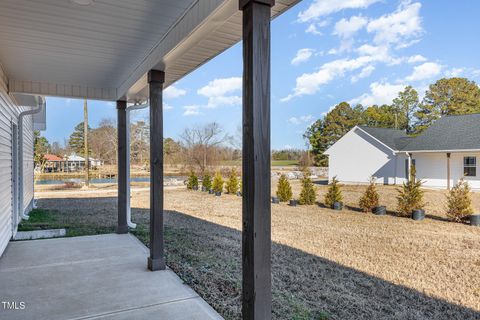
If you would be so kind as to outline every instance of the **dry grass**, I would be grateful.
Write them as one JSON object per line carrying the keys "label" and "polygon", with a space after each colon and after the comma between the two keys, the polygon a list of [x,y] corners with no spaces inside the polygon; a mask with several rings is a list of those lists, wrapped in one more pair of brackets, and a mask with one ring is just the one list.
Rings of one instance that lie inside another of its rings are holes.
{"label": "dry grass", "polygon": [[[444,191],[427,190],[427,213],[435,216],[420,222],[388,215],[382,216],[360,213],[353,208],[338,212],[316,206],[290,207],[285,204],[272,205],[272,261],[274,308],[274,319],[321,319],[326,315],[332,319],[480,319],[480,228],[444,221]],[[220,197],[184,190],[167,190],[165,195],[166,217],[166,244],[168,265],[199,293],[227,319],[238,319],[240,311],[241,273],[241,198],[225,195]],[[115,193],[92,199],[95,194],[83,195],[79,192],[75,196],[65,195],[39,201],[40,207],[54,211],[57,223],[74,226],[72,230],[84,227],[84,233],[93,232],[101,225],[101,230],[114,230],[116,219],[116,202]],[[148,192],[132,193],[133,219],[139,224],[136,235],[145,242],[148,238],[149,200]],[[365,186],[344,186],[345,205],[355,207]],[[381,186],[379,190],[382,204],[393,210],[395,206],[395,188]],[[480,194],[474,194],[474,207],[480,210]],[[317,193],[321,201],[326,190],[326,186],[319,186]],[[299,193],[299,185],[294,183],[294,195]],[[55,197],[55,191],[44,196]]]}

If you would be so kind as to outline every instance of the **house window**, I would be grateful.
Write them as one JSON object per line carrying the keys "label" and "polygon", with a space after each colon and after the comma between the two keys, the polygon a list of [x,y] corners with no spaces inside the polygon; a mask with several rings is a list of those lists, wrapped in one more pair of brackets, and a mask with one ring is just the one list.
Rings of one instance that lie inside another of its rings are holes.
{"label": "house window", "polygon": [[464,176],[476,176],[476,157],[464,157]]}

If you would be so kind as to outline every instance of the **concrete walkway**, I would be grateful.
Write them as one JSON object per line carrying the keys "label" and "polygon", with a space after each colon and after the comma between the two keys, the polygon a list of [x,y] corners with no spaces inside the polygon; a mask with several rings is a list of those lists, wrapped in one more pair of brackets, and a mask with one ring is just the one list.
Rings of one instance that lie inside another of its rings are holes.
{"label": "concrete walkway", "polygon": [[[109,234],[105,235],[28,241],[11,242],[0,261],[0,319],[33,319],[37,320],[74,319],[196,319],[201,320],[222,319],[211,307],[190,288],[184,284],[171,270],[151,272],[146,269],[148,252],[147,248],[132,235],[123,235]],[[17,310],[9,310],[3,302],[16,302]]]}

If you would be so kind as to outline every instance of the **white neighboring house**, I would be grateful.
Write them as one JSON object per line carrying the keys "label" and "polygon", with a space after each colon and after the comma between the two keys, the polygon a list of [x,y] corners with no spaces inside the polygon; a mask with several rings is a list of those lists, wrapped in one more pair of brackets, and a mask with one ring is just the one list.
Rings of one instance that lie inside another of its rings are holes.
{"label": "white neighboring house", "polygon": [[404,182],[409,175],[410,163],[415,166],[417,178],[423,180],[425,187],[449,188],[455,184],[461,177],[465,178],[473,189],[480,189],[480,174],[477,161],[480,157],[480,114],[444,116],[431,125],[424,133],[415,137],[409,137],[401,130],[356,126],[324,152],[329,156],[329,181],[336,175],[339,182],[352,184],[367,183],[372,175],[378,178],[377,182],[387,184],[398,184]]}

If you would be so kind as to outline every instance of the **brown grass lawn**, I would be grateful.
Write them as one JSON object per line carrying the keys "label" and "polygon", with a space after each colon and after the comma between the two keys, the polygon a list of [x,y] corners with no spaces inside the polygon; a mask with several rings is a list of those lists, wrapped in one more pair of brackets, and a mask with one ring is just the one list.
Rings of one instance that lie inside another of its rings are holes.
{"label": "brown grass lawn", "polygon": [[[274,319],[480,319],[480,228],[444,221],[444,192],[431,190],[426,193],[427,213],[433,216],[419,222],[390,215],[380,216],[358,212],[355,208],[365,186],[343,186],[345,204],[352,207],[339,212],[317,206],[300,206],[292,208],[284,204],[272,205],[272,260],[274,311]],[[165,191],[167,264],[188,284],[227,319],[240,319],[241,267],[241,198],[228,195],[219,197],[181,189]],[[39,207],[48,210],[46,222],[40,222],[42,226],[68,226],[70,235],[113,232],[116,221],[116,194],[84,194],[80,192],[65,194],[51,192],[40,195]],[[139,224],[135,233],[144,243],[148,242],[149,198],[148,192],[135,192],[132,199],[133,219]],[[395,187],[381,186],[380,190],[382,202],[392,211],[395,207]],[[480,212],[480,194],[473,195],[475,208]],[[327,187],[318,185],[318,197],[321,201]],[[299,185],[294,183],[294,195],[299,193]]]}

